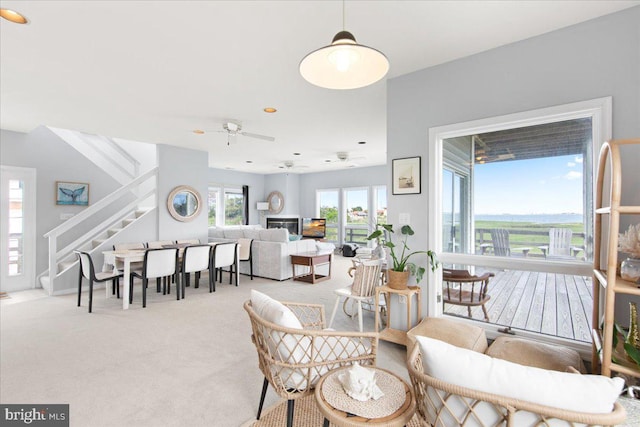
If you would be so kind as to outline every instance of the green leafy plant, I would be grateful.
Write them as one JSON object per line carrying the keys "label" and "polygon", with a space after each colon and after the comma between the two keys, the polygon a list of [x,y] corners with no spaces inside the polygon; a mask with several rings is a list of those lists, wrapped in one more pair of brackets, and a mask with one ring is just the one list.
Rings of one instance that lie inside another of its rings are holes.
{"label": "green leafy plant", "polygon": [[416,282],[419,283],[422,279],[426,270],[423,266],[417,266],[414,262],[409,262],[409,258],[418,254],[426,254],[432,271],[436,270],[439,264],[435,254],[432,250],[422,251],[411,251],[406,242],[408,237],[415,234],[410,225],[403,225],[400,230],[402,236],[398,245],[394,244],[392,236],[394,234],[393,226],[389,224],[376,224],[376,230],[367,237],[367,240],[376,240],[378,244],[389,248],[393,264],[391,270],[399,272],[410,271],[410,273],[416,277]]}

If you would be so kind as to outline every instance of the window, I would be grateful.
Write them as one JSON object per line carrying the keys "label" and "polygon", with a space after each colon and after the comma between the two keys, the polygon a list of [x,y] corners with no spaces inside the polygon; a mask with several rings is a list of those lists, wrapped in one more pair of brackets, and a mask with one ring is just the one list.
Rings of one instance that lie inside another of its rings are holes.
{"label": "window", "polygon": [[326,235],[325,239],[332,242],[339,242],[338,229],[339,231],[339,207],[338,203],[339,199],[339,190],[318,190],[316,194],[317,216],[321,218],[326,218]]}
{"label": "window", "polygon": [[344,200],[344,243],[358,243],[366,246],[368,242],[366,238],[369,233],[369,200],[368,196],[369,188],[348,188],[343,190]]}
{"label": "window", "polygon": [[[368,246],[366,238],[375,228],[375,223],[387,223],[387,189],[385,185],[381,186],[335,189],[324,189],[316,191],[316,215],[327,219],[327,235],[326,239],[336,243],[356,243],[362,246]],[[369,214],[374,211],[374,215]]]}
{"label": "window", "polygon": [[224,225],[241,225],[243,222],[243,215],[244,197],[241,189],[225,189],[224,195],[225,199],[224,220]]}
{"label": "window", "polygon": [[[595,166],[592,161],[600,146],[592,141],[603,141],[610,138],[611,99],[594,100],[439,128],[430,129],[430,223],[429,246],[438,253],[443,265],[466,269],[475,274],[494,273],[487,293],[493,297],[487,304],[491,326],[485,326],[490,331],[497,331],[497,325],[510,327],[520,335],[534,334],[550,341],[558,337],[573,339],[578,347],[590,341],[590,316],[592,301],[590,294],[592,247],[592,189]],[[441,286],[429,287],[429,315],[443,313],[442,305],[436,303]],[[559,235],[566,236],[563,253],[552,253],[551,244]],[[467,313],[445,303],[444,314],[467,317]],[[470,315],[474,319],[482,319],[482,311]],[[437,284],[441,279],[435,274],[433,279]]]}
{"label": "window", "polygon": [[216,187],[209,187],[208,192],[208,226],[216,226],[217,210],[219,205],[220,188]]}
{"label": "window", "polygon": [[386,186],[374,186],[373,191],[374,197],[373,204],[375,211],[375,224],[387,224],[387,203]]}
{"label": "window", "polygon": [[239,225],[243,224],[244,195],[241,188],[234,187],[214,186],[209,186],[208,191],[208,226]]}

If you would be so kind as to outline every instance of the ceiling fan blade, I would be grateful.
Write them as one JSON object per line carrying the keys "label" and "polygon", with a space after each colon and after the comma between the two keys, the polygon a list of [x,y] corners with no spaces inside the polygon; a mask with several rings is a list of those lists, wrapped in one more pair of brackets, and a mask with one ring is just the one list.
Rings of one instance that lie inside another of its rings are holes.
{"label": "ceiling fan blade", "polygon": [[246,132],[239,132],[241,135],[253,138],[265,140],[273,142],[275,139],[274,137],[263,135]]}

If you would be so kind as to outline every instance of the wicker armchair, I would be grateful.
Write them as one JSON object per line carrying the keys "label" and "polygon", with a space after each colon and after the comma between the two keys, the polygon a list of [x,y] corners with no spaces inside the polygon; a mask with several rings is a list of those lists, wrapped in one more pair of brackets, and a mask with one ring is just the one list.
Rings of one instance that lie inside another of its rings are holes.
{"label": "wicker armchair", "polygon": [[415,345],[407,360],[408,369],[417,403],[417,414],[422,425],[437,427],[468,426],[488,427],[493,426],[565,426],[594,425],[611,426],[624,422],[626,415],[624,408],[616,402],[612,412],[605,414],[590,414],[560,409],[503,396],[479,391],[451,384],[424,374],[420,346]]}
{"label": "wicker armchair", "polygon": [[243,305],[250,318],[252,329],[252,340],[258,352],[259,367],[265,377],[257,416],[259,420],[267,389],[269,383],[279,396],[288,400],[287,426],[293,426],[294,400],[313,393],[314,386],[321,376],[331,370],[357,362],[362,365],[376,365],[378,333],[342,332],[325,330],[324,305],[283,302],[299,320],[304,329],[296,329],[279,326],[260,317],[254,309],[250,300],[246,301]]}

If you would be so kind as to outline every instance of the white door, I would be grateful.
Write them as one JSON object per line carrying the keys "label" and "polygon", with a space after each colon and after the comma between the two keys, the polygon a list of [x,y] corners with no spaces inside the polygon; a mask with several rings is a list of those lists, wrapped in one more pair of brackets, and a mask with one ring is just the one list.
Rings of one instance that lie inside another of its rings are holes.
{"label": "white door", "polygon": [[0,166],[1,175],[0,180],[1,213],[0,230],[0,291],[7,292],[29,289],[36,287],[35,278],[36,196],[36,169],[7,166]]}

